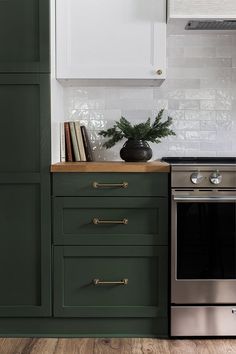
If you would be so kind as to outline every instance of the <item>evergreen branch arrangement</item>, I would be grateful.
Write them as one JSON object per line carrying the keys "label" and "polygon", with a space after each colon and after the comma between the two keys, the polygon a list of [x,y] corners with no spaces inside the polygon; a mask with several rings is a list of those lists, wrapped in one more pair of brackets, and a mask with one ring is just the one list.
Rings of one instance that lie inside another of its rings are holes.
{"label": "evergreen branch arrangement", "polygon": [[107,149],[113,147],[116,143],[120,141],[124,138],[128,139],[148,141],[154,143],[160,143],[162,138],[166,137],[170,135],[176,135],[174,131],[170,129],[172,122],[172,118],[168,116],[167,121],[161,122],[164,113],[164,109],[160,110],[153,123],[151,125],[151,120],[149,117],[146,122],[134,125],[132,125],[127,119],[123,117],[118,121],[116,121],[113,127],[109,129],[100,131],[99,135],[110,139],[103,144]]}

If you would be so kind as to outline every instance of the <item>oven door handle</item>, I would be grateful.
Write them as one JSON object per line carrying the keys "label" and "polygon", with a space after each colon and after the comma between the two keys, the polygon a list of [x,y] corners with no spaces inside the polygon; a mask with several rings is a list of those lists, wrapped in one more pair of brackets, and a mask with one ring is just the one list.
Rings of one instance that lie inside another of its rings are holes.
{"label": "oven door handle", "polygon": [[228,196],[206,197],[202,197],[182,196],[174,196],[174,201],[212,201],[210,202],[215,201],[236,201],[236,196]]}

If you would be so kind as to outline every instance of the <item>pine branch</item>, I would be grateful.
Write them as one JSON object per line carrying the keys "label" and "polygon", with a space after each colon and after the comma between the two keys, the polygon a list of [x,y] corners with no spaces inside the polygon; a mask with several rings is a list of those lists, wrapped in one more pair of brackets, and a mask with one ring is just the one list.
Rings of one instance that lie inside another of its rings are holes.
{"label": "pine branch", "polygon": [[166,137],[170,135],[175,135],[174,131],[170,129],[172,122],[172,118],[168,116],[167,120],[163,122],[161,121],[164,113],[164,108],[158,114],[155,119],[153,124],[151,124],[151,120],[149,117],[145,123],[136,124],[132,126],[130,122],[126,118],[122,117],[119,121],[116,121],[113,127],[106,130],[107,131],[103,130],[98,134],[106,138],[111,138],[103,144],[104,147],[109,148],[113,146],[118,142],[124,138],[129,139],[141,140],[148,141],[155,143],[160,143],[162,138]]}

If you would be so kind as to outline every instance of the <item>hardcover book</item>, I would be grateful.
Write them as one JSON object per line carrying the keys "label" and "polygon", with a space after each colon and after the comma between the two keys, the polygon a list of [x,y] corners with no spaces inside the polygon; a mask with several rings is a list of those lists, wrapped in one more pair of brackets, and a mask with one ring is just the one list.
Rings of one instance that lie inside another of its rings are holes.
{"label": "hardcover book", "polygon": [[70,131],[69,122],[65,122],[64,125],[65,133],[66,149],[66,161],[70,162],[74,162],[73,161],[72,147]]}
{"label": "hardcover book", "polygon": [[84,145],[86,157],[87,161],[91,162],[94,161],[92,149],[88,136],[86,127],[85,126],[81,126],[81,131]]}
{"label": "hardcover book", "polygon": [[71,136],[72,144],[75,160],[77,162],[81,160],[80,157],[79,149],[76,136],[75,126],[74,122],[69,122]]}
{"label": "hardcover book", "polygon": [[64,122],[60,123],[60,160],[61,162],[65,162],[66,160],[66,154],[65,139],[65,135]]}
{"label": "hardcover book", "polygon": [[79,121],[75,121],[75,129],[79,150],[81,161],[87,161],[85,152],[83,140],[80,126],[80,122]]}

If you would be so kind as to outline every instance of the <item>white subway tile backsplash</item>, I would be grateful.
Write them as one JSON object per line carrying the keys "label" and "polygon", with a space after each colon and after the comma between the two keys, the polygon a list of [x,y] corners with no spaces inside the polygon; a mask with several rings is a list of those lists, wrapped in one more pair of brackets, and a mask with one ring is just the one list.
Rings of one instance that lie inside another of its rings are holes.
{"label": "white subway tile backsplash", "polygon": [[199,130],[200,128],[200,122],[198,121],[194,121],[188,120],[190,121],[184,120],[177,120],[175,119],[173,123],[173,127],[174,131],[175,129],[190,130],[188,129]]}
{"label": "white subway tile backsplash", "polygon": [[200,100],[201,99],[206,99],[208,100],[215,99],[216,95],[216,93],[214,89],[186,89],[185,92],[185,99],[191,100],[196,99]]}
{"label": "white subway tile backsplash", "polygon": [[230,58],[213,58],[203,57],[195,58],[193,57],[177,58],[172,57],[168,59],[168,67],[171,68],[176,68],[174,67],[181,68],[201,68],[205,67],[214,68],[219,68],[223,67],[230,68],[232,67],[232,59]]}
{"label": "white subway tile backsplash", "polygon": [[124,142],[124,140],[108,151],[103,147],[104,139],[98,134],[101,129],[106,129],[113,126],[114,122],[124,116],[135,124],[145,120],[149,117],[153,120],[161,108],[166,108],[165,119],[169,114],[173,119],[173,125],[176,135],[163,139],[160,144],[149,144],[153,150],[153,159],[159,158],[163,156],[224,156],[236,156],[236,34],[232,33],[185,32],[181,26],[172,23],[168,28],[167,49],[168,63],[167,78],[163,84],[159,87],[65,87],[65,120],[74,120],[79,119],[87,128],[96,160],[120,160],[119,151]]}
{"label": "white subway tile backsplash", "polygon": [[218,46],[220,47],[216,47],[216,57],[219,58],[232,58],[233,49],[232,46]]}
{"label": "white subway tile backsplash", "polygon": [[190,120],[197,120],[195,121],[207,120],[214,121],[216,114],[216,112],[214,111],[202,111],[204,110],[198,111],[199,110],[193,111],[195,110],[191,111],[185,111],[185,119]]}
{"label": "white subway tile backsplash", "polygon": [[184,110],[196,110],[200,108],[200,101],[198,100],[194,100],[188,99],[190,100],[185,99],[187,100],[180,100],[178,105],[179,107],[179,109]]}
{"label": "white subway tile backsplash", "polygon": [[210,89],[217,88],[215,89],[220,88],[220,89],[225,88],[225,89],[233,87],[232,86],[232,73],[231,71],[231,75],[227,75],[227,77],[220,77],[216,76],[212,78],[205,78],[201,79],[200,83],[200,87],[203,88],[212,88]]}
{"label": "white subway tile backsplash", "polygon": [[[187,58],[208,58],[221,57],[223,56],[218,56],[215,47],[185,47],[184,50],[184,57]],[[227,58],[228,56],[224,57]],[[231,56],[228,57],[231,58]]]}

